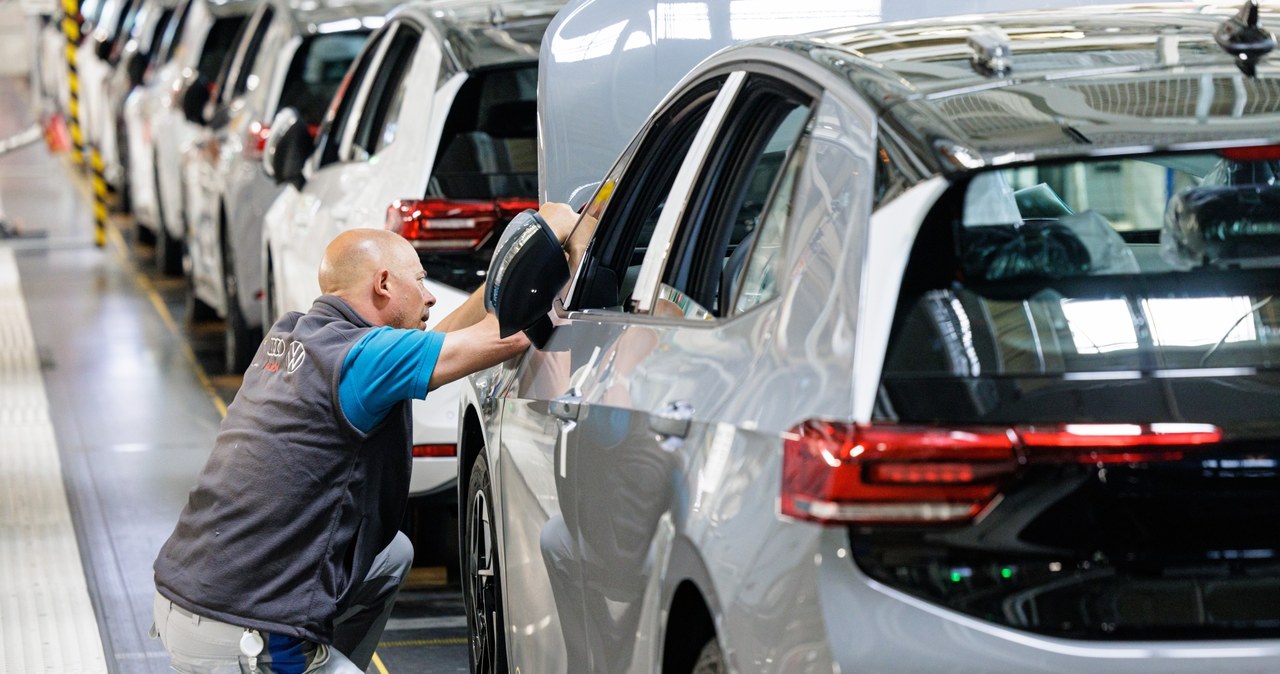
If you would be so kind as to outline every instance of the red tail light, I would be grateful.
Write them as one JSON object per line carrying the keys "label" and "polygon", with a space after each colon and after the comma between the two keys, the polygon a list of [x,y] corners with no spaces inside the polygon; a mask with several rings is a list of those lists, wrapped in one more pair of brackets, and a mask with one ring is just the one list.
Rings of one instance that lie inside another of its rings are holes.
{"label": "red tail light", "polygon": [[398,232],[412,243],[417,249],[442,252],[459,252],[477,249],[487,241],[498,222],[507,220],[526,207],[530,199],[462,200],[432,198],[419,200],[400,200],[392,203],[387,212],[385,227]]}
{"label": "red tail light", "polygon": [[1221,442],[1222,432],[1214,426],[1199,424],[1069,424],[1045,427],[945,427],[856,424],[810,420],[794,428],[784,440],[781,513],[795,518],[826,523],[891,524],[965,523],[973,520],[999,499],[1000,491],[1026,463],[1127,463],[1178,460],[1191,448]]}
{"label": "red tail light", "polygon": [[414,445],[412,449],[412,455],[416,458],[441,458],[456,457],[457,453],[457,447],[453,444],[423,444],[419,445]]}
{"label": "red tail light", "polygon": [[243,147],[243,154],[245,158],[251,161],[258,161],[262,158],[270,131],[270,127],[255,121],[251,123],[247,131]]}

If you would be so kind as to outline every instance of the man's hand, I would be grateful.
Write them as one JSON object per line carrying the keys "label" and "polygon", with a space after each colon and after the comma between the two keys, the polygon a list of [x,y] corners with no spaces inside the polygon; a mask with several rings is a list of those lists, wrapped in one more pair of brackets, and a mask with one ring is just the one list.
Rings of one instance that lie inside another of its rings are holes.
{"label": "man's hand", "polygon": [[556,202],[547,202],[540,207],[538,213],[547,223],[555,234],[559,242],[563,245],[576,225],[579,216],[568,204]]}

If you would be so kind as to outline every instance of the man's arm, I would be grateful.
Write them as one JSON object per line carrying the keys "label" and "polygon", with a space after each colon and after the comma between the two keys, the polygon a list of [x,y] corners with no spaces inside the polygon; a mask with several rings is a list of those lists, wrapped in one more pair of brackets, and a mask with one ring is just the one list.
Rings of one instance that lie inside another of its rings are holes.
{"label": "man's arm", "polygon": [[[433,329],[442,332],[451,332],[477,324],[487,316],[483,299],[484,286],[480,287],[466,299],[458,308],[442,319]],[[539,213],[549,225],[559,240],[563,243],[572,231],[577,221],[577,215],[567,204],[548,202],[539,209]]]}
{"label": "man's arm", "polygon": [[521,331],[504,339],[499,336],[499,325],[495,316],[488,314],[479,321],[466,327],[455,329],[445,334],[441,349],[429,382],[429,389],[432,390],[473,373],[494,366],[520,354],[528,348],[529,341]]}

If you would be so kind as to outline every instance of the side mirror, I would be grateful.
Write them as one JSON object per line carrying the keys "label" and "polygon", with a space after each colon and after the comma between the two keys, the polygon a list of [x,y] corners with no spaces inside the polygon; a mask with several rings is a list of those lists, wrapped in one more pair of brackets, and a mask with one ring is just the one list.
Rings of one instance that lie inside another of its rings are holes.
{"label": "side mirror", "polygon": [[112,49],[112,41],[103,35],[95,35],[93,48],[94,52],[98,59],[105,62],[109,60]]}
{"label": "side mirror", "polygon": [[208,83],[204,77],[197,77],[186,84],[181,97],[182,110],[186,119],[195,125],[205,125],[204,109],[210,98],[210,93]]}
{"label": "side mirror", "polygon": [[141,84],[147,67],[147,56],[139,51],[131,51],[126,59],[125,67],[130,89]]}
{"label": "side mirror", "polygon": [[570,273],[563,248],[547,223],[535,210],[528,209],[513,218],[496,245],[485,282],[484,299],[487,308],[496,314],[503,338],[523,330],[536,348],[544,348],[553,329],[549,315],[555,297],[568,280]]}
{"label": "side mirror", "polygon": [[263,166],[265,173],[279,184],[288,183],[300,190],[305,183],[303,168],[307,160],[314,150],[315,144],[305,124],[301,122],[297,110],[293,108],[284,108],[277,113],[271,124],[269,133],[263,149]]}

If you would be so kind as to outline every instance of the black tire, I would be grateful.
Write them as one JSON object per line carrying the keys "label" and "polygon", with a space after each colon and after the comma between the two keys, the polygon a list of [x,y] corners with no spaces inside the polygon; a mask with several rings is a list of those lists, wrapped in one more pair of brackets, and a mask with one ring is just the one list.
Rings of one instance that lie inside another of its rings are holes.
{"label": "black tire", "polygon": [[227,373],[238,374],[244,372],[249,366],[262,338],[262,329],[250,327],[240,305],[238,282],[235,272],[234,254],[227,238],[227,233],[224,227],[222,239],[223,283],[225,300],[227,304],[225,326],[225,365]]}
{"label": "black tire", "polygon": [[714,634],[703,647],[692,669],[690,674],[726,674],[727,670],[725,666],[722,652]]}
{"label": "black tire", "polygon": [[181,239],[176,239],[169,233],[164,215],[160,189],[159,170],[157,165],[155,177],[156,205],[156,225],[155,262],[158,270],[162,275],[171,276],[177,276],[182,270],[182,261],[183,245]]}
{"label": "black tire", "polygon": [[472,466],[463,513],[464,521],[462,536],[462,574],[463,596],[469,636],[468,645],[471,674],[505,674],[507,670],[505,635],[505,619],[503,614],[500,565],[498,558],[491,483],[487,461],[487,452],[482,450]]}
{"label": "black tire", "polygon": [[136,242],[146,245],[154,245],[156,241],[156,233],[146,226],[135,222],[135,232]]}
{"label": "black tire", "polygon": [[262,325],[264,330],[275,323],[282,313],[278,305],[277,291],[274,279],[274,266],[270,252],[268,252],[264,274],[264,289]]}
{"label": "black tire", "polygon": [[185,285],[184,306],[188,321],[192,324],[216,320],[218,316],[214,308],[197,297],[194,291],[192,273],[185,273]]}

